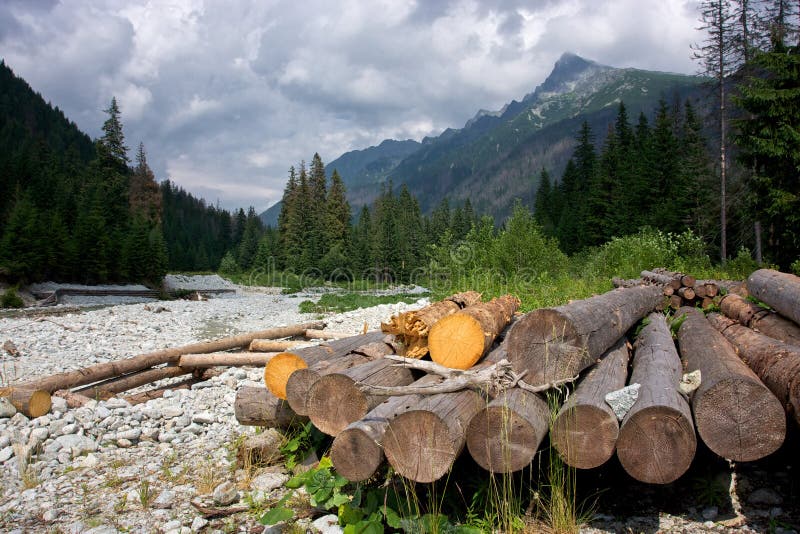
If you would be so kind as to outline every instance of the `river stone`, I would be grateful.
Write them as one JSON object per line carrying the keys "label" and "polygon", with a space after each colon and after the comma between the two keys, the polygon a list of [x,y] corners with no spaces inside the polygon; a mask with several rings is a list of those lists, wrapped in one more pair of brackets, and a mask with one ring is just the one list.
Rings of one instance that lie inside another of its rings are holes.
{"label": "river stone", "polygon": [[251,488],[265,492],[269,492],[280,487],[289,480],[289,476],[287,474],[279,473],[262,473],[255,477],[251,482]]}
{"label": "river stone", "polygon": [[95,418],[99,421],[104,420],[111,416],[112,412],[106,407],[101,405],[96,408],[94,412]]}
{"label": "river stone", "polygon": [[11,418],[17,413],[16,409],[6,397],[0,397],[0,418]]}
{"label": "river stone", "polygon": [[237,501],[239,497],[238,492],[234,484],[230,481],[226,481],[216,487],[213,492],[213,498],[216,503],[222,506],[226,506],[232,504]]}
{"label": "river stone", "polygon": [[[174,504],[176,499],[176,495],[173,491],[169,490],[163,490],[153,502],[151,507],[158,509],[167,509],[172,508]],[[181,525],[179,523],[178,527]]]}
{"label": "river stone", "polygon": [[747,502],[752,505],[759,505],[776,506],[783,503],[783,497],[771,488],[759,488],[752,492],[748,497]]}
{"label": "river stone", "polygon": [[11,446],[7,446],[1,450],[0,451],[0,463],[8,461],[14,454],[13,448]]}
{"label": "river stone", "polygon": [[315,528],[322,534],[342,534],[343,532],[342,528],[338,524],[338,517],[332,513],[321,517],[313,521],[311,525]]}
{"label": "river stone", "polygon": [[55,442],[60,444],[60,448],[66,449],[72,452],[73,456],[77,456],[85,452],[94,452],[97,448],[95,441],[88,437],[83,435],[70,434],[57,437]]}

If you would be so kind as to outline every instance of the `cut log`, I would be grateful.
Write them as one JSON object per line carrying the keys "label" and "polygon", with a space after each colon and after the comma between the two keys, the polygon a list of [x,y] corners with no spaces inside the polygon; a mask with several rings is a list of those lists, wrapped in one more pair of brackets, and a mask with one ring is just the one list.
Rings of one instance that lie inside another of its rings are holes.
{"label": "cut log", "polygon": [[696,297],[696,293],[692,288],[688,287],[682,287],[677,290],[677,294],[681,297],[686,300],[692,300]]}
{"label": "cut log", "polygon": [[269,339],[255,339],[250,344],[248,350],[252,352],[281,352],[307,345],[307,342],[303,341],[271,340]]}
{"label": "cut log", "polygon": [[320,377],[310,388],[307,403],[308,415],[314,425],[324,433],[335,436],[350,424],[362,418],[379,404],[387,397],[365,393],[358,388],[360,383],[376,386],[400,386],[409,385],[414,379],[409,369],[397,365],[390,360],[378,359],[340,372]]}
{"label": "cut log", "polygon": [[[399,415],[411,409],[422,399],[422,395],[414,394],[389,397],[361,419],[350,424],[335,437],[331,449],[331,458],[336,471],[351,482],[357,482],[366,480],[373,476],[384,460],[382,442],[390,421]],[[434,375],[426,375],[411,385],[426,386],[441,382],[442,378]]]}
{"label": "cut log", "polygon": [[77,370],[61,373],[32,381],[16,386],[31,389],[43,389],[49,392],[61,389],[70,389],[164,364],[176,364],[180,356],[184,354],[218,352],[248,346],[254,339],[287,337],[295,335],[301,335],[306,329],[324,327],[324,322],[311,322],[288,327],[276,328],[238,335],[217,340],[191,344],[180,347],[161,350],[111,362],[103,363]]}
{"label": "cut log", "polygon": [[264,387],[252,387],[246,386],[239,389],[236,393],[234,405],[235,416],[240,425],[282,428],[286,428],[294,423],[305,421],[306,417],[299,416],[291,409],[286,401],[277,398]]}
{"label": "cut log", "polygon": [[728,294],[721,299],[720,309],[726,316],[768,336],[793,345],[800,346],[800,326],[789,320],[773,312],[746,300],[735,294]]}
{"label": "cut log", "polygon": [[670,297],[674,295],[675,291],[674,287],[668,286],[663,286],[662,292],[664,296],[666,296]]}
{"label": "cut log", "polygon": [[623,288],[634,287],[647,284],[647,282],[641,278],[633,279],[623,279],[615,276],[612,280],[612,285],[616,288],[622,287]]}
{"label": "cut log", "polygon": [[560,307],[535,310],[518,320],[507,336],[508,357],[517,373],[527,372],[524,381],[533,386],[570,378],[591,365],[623,336],[628,329],[656,307],[663,297],[658,286],[641,286],[632,288],[621,288],[584,300],[574,301]]}
{"label": "cut log", "polygon": [[680,351],[686,372],[701,371],[701,385],[693,394],[691,401],[696,426],[701,439],[713,452],[725,458],[737,461],[754,461],[770,454],[778,449],[785,439],[786,417],[781,403],[737,355],[732,345],[709,323],[701,312],[694,308],[682,307],[676,315],[676,319],[682,320],[678,333]]}
{"label": "cut log", "polygon": [[675,310],[679,309],[683,304],[683,299],[678,295],[672,295],[669,299],[669,307]]}
{"label": "cut log", "polygon": [[643,279],[659,285],[672,287],[674,290],[678,290],[681,286],[680,277],[673,274],[669,275],[646,270],[641,272],[641,276]]}
{"label": "cut log", "polygon": [[740,356],[758,376],[783,405],[790,417],[800,424],[800,347],[785,343],[737,324],[722,315],[709,314],[709,322],[716,328],[735,346]]}
{"label": "cut log", "polygon": [[464,447],[469,421],[487,404],[480,394],[471,390],[427,396],[418,401],[410,410],[395,417],[389,424],[383,440],[384,451],[389,462],[400,475],[417,482],[428,483],[436,481],[448,472]]}
{"label": "cut log", "polygon": [[552,425],[551,442],[567,464],[580,469],[591,469],[602,465],[613,456],[619,432],[619,423],[616,415],[605,401],[606,394],[624,388],[628,373],[629,352],[627,339],[623,337],[608,351],[602,359],[581,381],[559,411]]}
{"label": "cut log", "polygon": [[319,329],[307,329],[303,336],[309,339],[332,340],[343,339],[353,337],[353,334],[339,332],[327,331]]}
{"label": "cut log", "polygon": [[697,444],[690,406],[678,389],[682,376],[682,365],[672,338],[670,329],[663,315],[654,313],[649,316],[649,322],[641,331],[636,341],[631,382],[640,384],[638,398],[622,422],[617,443],[617,455],[624,469],[635,479],[649,484],[665,484],[675,481],[688,470],[694,457]]}
{"label": "cut log", "polygon": [[695,296],[700,299],[703,299],[707,297],[707,291],[706,286],[698,284],[698,285],[694,286],[693,288]]}
{"label": "cut log", "polygon": [[497,337],[509,323],[520,304],[519,299],[511,295],[506,295],[482,304],[477,304],[441,319],[431,328],[428,338],[431,359],[438,364],[455,369],[468,369],[477,363],[489,350]]}
{"label": "cut log", "polygon": [[307,403],[309,396],[309,392],[314,383],[322,376],[341,372],[353,367],[369,362],[395,352],[394,346],[386,342],[391,340],[390,335],[385,341],[370,343],[357,348],[346,355],[325,360],[319,361],[311,367],[297,370],[290,375],[286,383],[286,400],[295,412],[301,415],[309,415]]}
{"label": "cut log", "polygon": [[387,335],[380,332],[370,332],[361,335],[318,345],[294,350],[290,352],[281,353],[270,360],[265,367],[264,376],[266,386],[279,398],[286,400],[286,383],[293,372],[299,369],[304,369],[320,361],[343,356],[363,345],[382,340]]}
{"label": "cut log", "polygon": [[197,368],[203,368],[219,366],[244,367],[263,367],[274,357],[279,353],[272,352],[243,352],[239,353],[219,352],[221,353],[199,354],[192,354],[182,355],[179,359],[178,366],[185,369],[191,370]]}
{"label": "cut log", "polygon": [[471,456],[482,468],[495,473],[509,473],[518,471],[530,465],[542,441],[547,434],[550,421],[550,411],[547,404],[539,395],[516,388],[512,388],[501,393],[488,404],[482,407],[470,420],[467,432],[467,446]]}
{"label": "cut log", "polygon": [[800,277],[790,274],[768,269],[761,269],[752,273],[747,281],[747,290],[755,297],[768,305],[783,316],[800,325]]}
{"label": "cut log", "polygon": [[695,287],[696,283],[696,278],[690,275],[682,275],[680,278],[681,283],[683,286],[692,288]]}
{"label": "cut log", "polygon": [[172,365],[145,370],[132,373],[75,390],[77,392],[88,397],[95,399],[106,399],[116,394],[161,380],[181,376],[192,373],[193,369],[186,369]]}
{"label": "cut log", "polygon": [[193,376],[182,381],[163,386],[139,393],[131,394],[121,397],[132,405],[140,404],[155,399],[162,398],[167,391],[173,391],[181,389],[188,389],[194,384],[206,381],[214,377],[222,374],[221,370],[213,368],[208,368],[199,370],[199,374],[193,372]]}
{"label": "cut log", "polygon": [[36,418],[44,415],[50,412],[51,406],[51,397],[50,392],[40,389],[34,389],[18,387],[6,387],[0,389],[0,397],[6,397],[16,410],[29,418]]}
{"label": "cut log", "polygon": [[52,397],[56,397],[63,398],[67,403],[68,408],[77,408],[85,406],[88,403],[94,399],[90,398],[78,393],[73,392],[69,390],[56,390],[52,395]]}
{"label": "cut log", "polygon": [[436,322],[449,315],[457,312],[464,308],[477,304],[481,302],[481,294],[474,291],[470,291],[462,293],[458,293],[420,309],[393,316],[388,324],[382,324],[382,331],[400,335],[404,346],[403,355],[410,358],[421,358],[428,353],[428,345],[427,340],[430,330]]}

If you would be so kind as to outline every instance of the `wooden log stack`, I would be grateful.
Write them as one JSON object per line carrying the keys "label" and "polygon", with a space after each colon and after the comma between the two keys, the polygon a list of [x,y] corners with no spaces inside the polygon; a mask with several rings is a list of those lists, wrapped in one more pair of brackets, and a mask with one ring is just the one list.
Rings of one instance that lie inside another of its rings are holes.
{"label": "wooden log stack", "polygon": [[718,303],[717,297],[722,289],[728,292],[733,288],[738,286],[732,283],[713,280],[699,280],[691,275],[669,271],[663,268],[653,268],[655,269],[642,271],[639,279],[630,279],[612,278],[612,284],[617,288],[630,288],[645,285],[654,285],[660,287],[664,296],[664,301],[656,308],[660,309],[669,308],[676,310],[683,306],[700,307],[707,310]]}

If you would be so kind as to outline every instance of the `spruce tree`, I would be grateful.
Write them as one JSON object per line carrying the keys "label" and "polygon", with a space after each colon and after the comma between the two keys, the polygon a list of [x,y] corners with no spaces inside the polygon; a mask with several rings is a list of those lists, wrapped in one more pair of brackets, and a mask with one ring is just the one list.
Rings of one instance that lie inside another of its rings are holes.
{"label": "spruce tree", "polygon": [[539,184],[536,194],[534,204],[534,216],[536,221],[540,226],[545,234],[549,236],[554,235],[555,230],[553,221],[551,217],[551,208],[553,200],[552,188],[549,174],[545,168],[542,168],[539,179]]}
{"label": "spruce tree", "polygon": [[118,164],[122,169],[125,169],[129,160],[127,153],[128,148],[125,144],[122,123],[120,117],[121,113],[115,97],[112,97],[110,105],[104,112],[109,115],[102,127],[103,135],[100,139],[100,145],[105,149],[105,154]]}

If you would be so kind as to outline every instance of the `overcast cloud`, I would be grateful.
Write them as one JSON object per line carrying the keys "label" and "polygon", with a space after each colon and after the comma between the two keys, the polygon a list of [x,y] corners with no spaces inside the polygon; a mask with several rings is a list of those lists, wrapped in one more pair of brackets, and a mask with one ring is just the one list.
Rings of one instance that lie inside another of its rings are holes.
{"label": "overcast cloud", "polygon": [[349,150],[365,148],[387,138],[402,139],[436,135],[448,127],[460,127],[480,109],[495,109],[532,91],[547,75],[564,50],[613,66],[692,73],[698,68],[691,60],[690,44],[698,41],[696,1],[670,0],[570,0],[490,1],[400,0],[320,1],[246,0],[60,1],[3,0],[0,4],[0,58],[91,136],[98,137],[112,95],[118,98],[130,154],[143,141],[158,179],[169,178],[193,193],[229,209],[254,205],[260,212],[280,198],[289,166],[318,152],[327,163]]}

